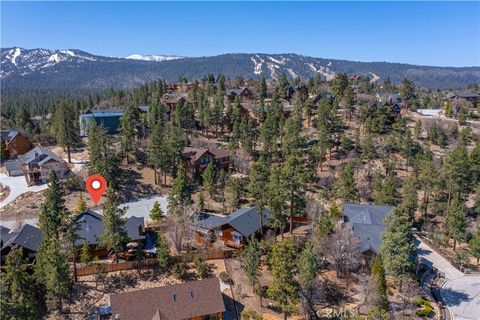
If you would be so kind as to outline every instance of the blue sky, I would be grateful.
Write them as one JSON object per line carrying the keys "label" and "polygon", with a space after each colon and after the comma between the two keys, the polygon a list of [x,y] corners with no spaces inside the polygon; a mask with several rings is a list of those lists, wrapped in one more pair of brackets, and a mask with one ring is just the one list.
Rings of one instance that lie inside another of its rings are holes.
{"label": "blue sky", "polygon": [[303,2],[134,2],[1,2],[1,47],[48,48],[55,49],[74,48],[101,55],[124,56],[135,53],[146,54],[172,54],[186,56],[201,56],[235,52],[258,53],[296,53],[318,57],[365,61],[383,61],[446,66],[480,66],[480,2]]}

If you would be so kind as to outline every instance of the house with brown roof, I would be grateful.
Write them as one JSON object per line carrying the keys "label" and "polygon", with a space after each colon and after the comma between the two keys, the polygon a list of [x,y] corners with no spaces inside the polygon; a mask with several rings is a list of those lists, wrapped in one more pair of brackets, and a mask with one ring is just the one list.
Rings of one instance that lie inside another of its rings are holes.
{"label": "house with brown roof", "polygon": [[30,140],[27,135],[23,134],[17,130],[0,130],[0,137],[1,141],[5,144],[8,155],[9,158],[13,159],[28,152],[34,146]]}
{"label": "house with brown roof", "polygon": [[225,308],[223,297],[218,278],[213,278],[166,286],[141,290],[125,293],[110,295],[110,302],[112,313],[112,319],[117,320],[182,320],[186,319],[203,320],[218,320],[222,319]]}
{"label": "house with brown roof", "polygon": [[225,149],[215,148],[189,147],[185,147],[182,153],[182,155],[184,162],[184,169],[188,176],[193,179],[197,179],[203,172],[210,162],[213,162],[217,169],[228,169],[230,165],[231,161],[229,153]]}

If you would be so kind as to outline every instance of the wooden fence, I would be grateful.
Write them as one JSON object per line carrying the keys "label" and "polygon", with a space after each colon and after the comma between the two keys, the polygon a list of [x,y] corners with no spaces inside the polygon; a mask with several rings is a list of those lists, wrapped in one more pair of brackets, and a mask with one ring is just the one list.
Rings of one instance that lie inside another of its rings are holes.
{"label": "wooden fence", "polygon": [[[143,260],[130,261],[115,263],[100,263],[90,264],[85,266],[77,267],[77,276],[85,276],[95,274],[99,272],[106,273],[135,269],[146,268],[151,268],[157,265],[157,258],[148,258]],[[180,261],[191,262],[197,256],[202,256],[206,260],[215,260],[234,257],[238,252],[234,250],[216,250],[214,251],[210,251],[198,252],[175,256],[171,257],[177,262]]]}

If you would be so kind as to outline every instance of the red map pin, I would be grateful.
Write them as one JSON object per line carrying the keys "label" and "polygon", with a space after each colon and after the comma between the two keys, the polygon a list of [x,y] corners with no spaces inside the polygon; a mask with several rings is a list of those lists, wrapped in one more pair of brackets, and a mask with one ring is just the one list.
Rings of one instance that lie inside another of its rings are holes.
{"label": "red map pin", "polygon": [[94,203],[97,204],[101,198],[107,186],[106,181],[104,177],[98,174],[96,174],[88,177],[86,181],[86,187]]}

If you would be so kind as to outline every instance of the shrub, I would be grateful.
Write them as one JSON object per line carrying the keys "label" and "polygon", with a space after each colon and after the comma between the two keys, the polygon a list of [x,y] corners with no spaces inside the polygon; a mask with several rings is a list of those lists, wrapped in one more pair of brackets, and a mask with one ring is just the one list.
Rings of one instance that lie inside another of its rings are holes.
{"label": "shrub", "polygon": [[430,317],[431,314],[433,310],[434,309],[430,306],[426,305],[421,309],[416,311],[416,314],[421,317]]}
{"label": "shrub", "polygon": [[172,271],[176,278],[182,280],[186,278],[188,274],[188,266],[184,261],[180,261],[174,265],[172,269]]}
{"label": "shrub", "polygon": [[231,284],[232,280],[226,271],[221,271],[223,272],[220,272],[218,276],[222,282],[229,284]]}

